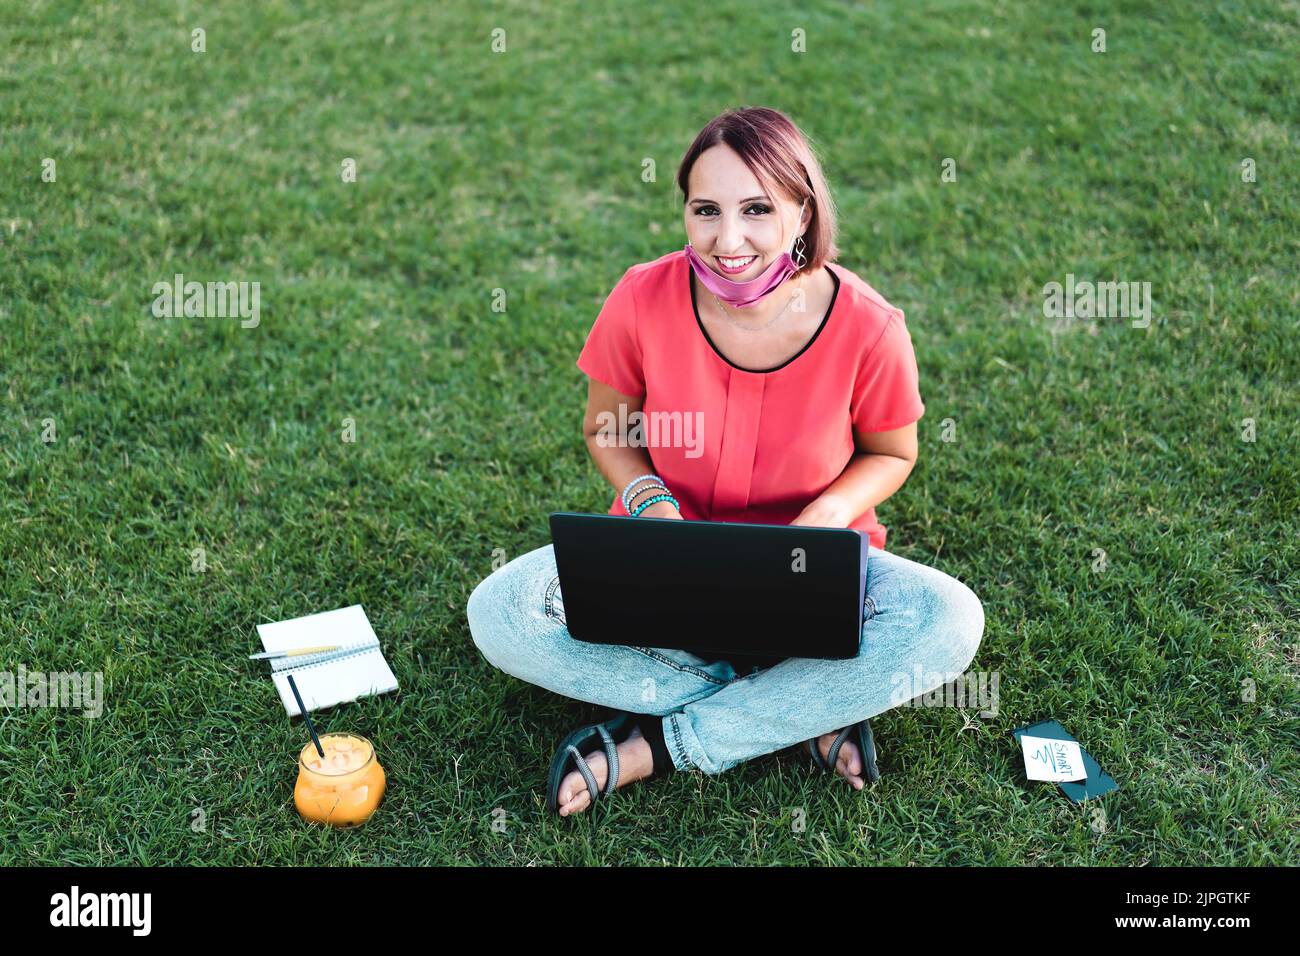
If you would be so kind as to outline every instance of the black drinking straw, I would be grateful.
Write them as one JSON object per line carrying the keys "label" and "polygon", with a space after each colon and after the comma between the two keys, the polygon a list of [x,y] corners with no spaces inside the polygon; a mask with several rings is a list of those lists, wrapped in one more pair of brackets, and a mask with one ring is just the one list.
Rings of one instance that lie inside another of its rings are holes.
{"label": "black drinking straw", "polygon": [[324,759],[325,755],[316,731],[312,722],[308,714],[301,696],[294,680],[293,675],[287,675],[289,684],[305,721],[313,742],[321,758]]}

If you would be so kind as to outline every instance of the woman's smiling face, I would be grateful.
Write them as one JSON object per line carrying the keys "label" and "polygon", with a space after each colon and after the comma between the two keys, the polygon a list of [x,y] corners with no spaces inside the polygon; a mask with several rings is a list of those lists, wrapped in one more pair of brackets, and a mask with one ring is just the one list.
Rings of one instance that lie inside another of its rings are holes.
{"label": "woman's smiling face", "polygon": [[718,144],[701,153],[692,167],[689,176],[690,187],[684,214],[687,238],[693,248],[717,274],[739,281],[756,277],[788,248],[798,230],[799,203],[787,197],[773,197],[767,194],[739,155],[726,144]]}

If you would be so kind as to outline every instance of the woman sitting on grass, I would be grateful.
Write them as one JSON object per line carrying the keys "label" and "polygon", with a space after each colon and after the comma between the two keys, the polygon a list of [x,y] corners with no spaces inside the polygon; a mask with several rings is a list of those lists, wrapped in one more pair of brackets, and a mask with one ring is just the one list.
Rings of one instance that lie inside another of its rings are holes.
{"label": "woman sitting on grass", "polygon": [[[472,593],[466,610],[473,639],[489,662],[511,675],[566,696],[615,708],[615,718],[571,733],[554,754],[547,794],[550,809],[567,816],[626,783],[693,767],[714,775],[754,757],[801,744],[824,770],[834,769],[859,789],[879,775],[869,718],[941,685],[912,686],[913,673],[956,679],[974,658],[984,627],[982,604],[967,586],[935,569],[888,553],[874,508],[901,487],[917,461],[917,422],[924,412],[912,344],[901,312],[835,259],[835,210],[820,164],[800,131],[783,113],[752,107],[722,114],[704,127],[685,154],[676,177],[684,198],[685,249],[629,268],[604,302],[576,364],[590,377],[584,429],[591,457],[616,493],[608,513],[625,516],[855,528],[870,543],[860,651],[854,659],[767,659],[577,641],[567,632],[552,545],[536,548],[491,573]],[[701,447],[645,447],[607,440],[600,423],[627,420],[635,411],[698,415],[707,425]],[[655,596],[628,581],[628,612]]]}

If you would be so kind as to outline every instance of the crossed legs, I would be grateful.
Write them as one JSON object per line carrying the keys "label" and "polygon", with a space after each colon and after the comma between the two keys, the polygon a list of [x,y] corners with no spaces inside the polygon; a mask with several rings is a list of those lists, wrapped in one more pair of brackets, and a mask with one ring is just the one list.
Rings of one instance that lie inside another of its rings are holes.
{"label": "crossed legs", "polygon": [[869,553],[867,595],[859,656],[846,660],[795,658],[741,677],[727,661],[708,662],[689,652],[675,649],[590,644],[573,638],[567,630],[551,544],[517,557],[482,580],[468,599],[467,614],[473,640],[490,663],[515,677],[562,695],[622,710],[662,716],[665,741],[677,769],[697,768],[708,774],[720,773],[739,763],[827,733],[895,707],[952,679],[970,665],[982,636],[985,615],[980,602],[967,586],[938,570],[874,548]]}

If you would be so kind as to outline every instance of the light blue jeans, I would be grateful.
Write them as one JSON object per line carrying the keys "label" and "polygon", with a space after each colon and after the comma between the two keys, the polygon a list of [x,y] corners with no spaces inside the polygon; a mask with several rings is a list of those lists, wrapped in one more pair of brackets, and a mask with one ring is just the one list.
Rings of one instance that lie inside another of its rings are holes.
{"label": "light blue jeans", "polygon": [[567,630],[552,544],[521,555],[479,582],[467,602],[468,623],[474,642],[491,665],[517,678],[565,696],[625,711],[662,716],[665,741],[678,771],[693,768],[715,775],[751,758],[777,751],[869,718],[958,678],[972,661],[983,633],[984,615],[980,601],[967,586],[937,569],[870,547],[859,655],[845,660],[794,658],[740,676],[728,661],[710,662],[685,650],[586,643],[573,638]]}

